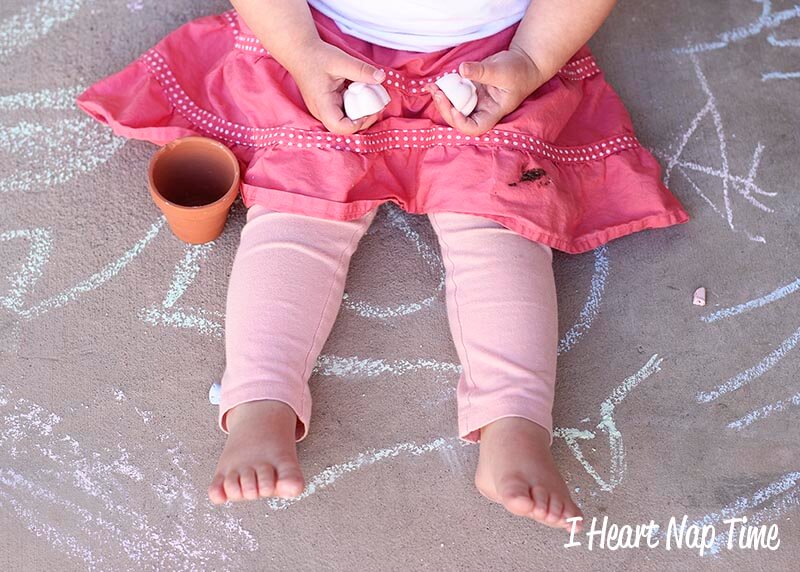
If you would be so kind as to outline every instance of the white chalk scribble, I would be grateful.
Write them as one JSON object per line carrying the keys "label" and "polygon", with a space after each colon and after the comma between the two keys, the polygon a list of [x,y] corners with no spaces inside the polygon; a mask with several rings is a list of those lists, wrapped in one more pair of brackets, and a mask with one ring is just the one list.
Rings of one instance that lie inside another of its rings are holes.
{"label": "white chalk scribble", "polygon": [[[600,418],[595,431],[557,427],[554,431],[554,437],[564,439],[570,451],[603,491],[610,492],[623,481],[626,469],[625,456],[622,434],[617,426],[616,415],[616,408],[641,382],[660,370],[663,359],[654,354],[639,371],[624,380],[600,405]],[[453,436],[453,438],[437,438],[422,445],[410,442],[404,442],[378,450],[373,449],[360,453],[350,460],[329,467],[308,479],[308,485],[302,494],[292,499],[268,499],[267,504],[274,510],[281,510],[309,497],[342,478],[358,470],[375,464],[393,459],[401,455],[420,456],[434,451],[445,452],[445,462],[460,473],[461,461],[453,458],[459,447],[472,445]],[[608,438],[610,456],[609,477],[602,477],[600,471],[584,455],[579,442],[596,439],[601,432]]]}
{"label": "white chalk scribble", "polygon": [[779,300],[799,290],[800,290],[800,277],[794,281],[771,292],[763,296],[738,305],[716,311],[706,316],[702,316],[701,320],[707,323],[711,323],[723,319],[732,317],[766,305]]}
{"label": "white chalk scribble", "polygon": [[[17,516],[30,532],[45,539],[51,547],[81,561],[91,570],[118,568],[126,561],[131,568],[183,570],[212,569],[241,569],[237,564],[242,554],[259,548],[255,537],[242,527],[239,520],[214,507],[194,484],[189,471],[196,469],[198,464],[184,452],[185,446],[169,434],[151,434],[146,419],[142,417],[146,440],[135,444],[116,442],[123,434],[112,431],[101,432],[86,437],[97,442],[88,447],[61,428],[66,420],[61,416],[25,398],[18,398],[4,384],[0,386],[0,507]],[[138,509],[149,504],[162,506],[172,517],[154,520],[149,510]],[[51,518],[55,510],[60,518]]]}
{"label": "white chalk scribble", "polygon": [[125,139],[114,136],[110,130],[90,118],[59,120],[50,125],[23,121],[9,127],[0,127],[0,150],[16,157],[26,158],[22,166],[9,164],[9,169],[13,168],[13,172],[2,174],[0,181],[0,193],[42,191],[56,185],[63,185],[79,174],[91,172],[116,154],[126,143]]}
{"label": "white chalk scribble", "polygon": [[558,347],[558,355],[563,354],[573,349],[582,335],[588,332],[599,312],[609,273],[608,245],[604,245],[594,250],[595,260],[593,273],[590,283],[590,290],[586,300],[577,320],[567,331],[559,342]]}
{"label": "white chalk scribble", "polygon": [[[755,181],[765,147],[760,142],[756,144],[752,156],[748,173],[744,175],[734,175],[731,170],[728,145],[728,140],[716,98],[701,67],[699,57],[692,52],[690,58],[695,74],[706,100],[701,109],[695,114],[688,127],[669,151],[657,153],[665,160],[664,183],[668,186],[676,171],[680,173],[689,183],[691,187],[715,213],[724,220],[730,229],[736,233],[739,229],[739,223],[734,220],[735,208],[734,196],[738,196],[753,207],[764,212],[773,213],[774,208],[764,203],[762,197],[775,197],[777,193],[764,190]],[[707,138],[706,132],[699,128],[710,120],[712,124],[720,159],[720,167],[714,167],[700,163],[684,156],[685,149],[694,136]],[[692,173],[699,173],[720,181],[720,197],[714,200],[693,180]],[[765,243],[766,239],[762,236],[751,234],[748,230],[743,230],[749,239],[756,242]]]}
{"label": "white chalk scribble", "polygon": [[[27,192],[41,192],[53,186],[65,184],[81,174],[89,173],[108,161],[127,143],[125,139],[114,135],[112,131],[91,118],[83,115],[75,106],[74,99],[83,89],[79,86],[66,88],[48,89],[32,92],[22,92],[0,96],[0,111],[7,112],[23,110],[42,112],[36,115],[36,121],[18,121],[10,125],[0,123],[0,152],[17,160],[0,162],[7,165],[7,169],[0,169],[0,193]],[[54,111],[60,112],[53,118],[48,117],[48,113]],[[72,112],[66,117],[62,116],[64,111]]]}
{"label": "white chalk scribble", "polygon": [[83,0],[42,0],[24,8],[16,14],[7,18],[0,23],[0,58],[5,58],[44,37],[59,25],[74,18],[78,13],[84,4]]}
{"label": "white chalk scribble", "polygon": [[720,33],[714,41],[698,43],[673,50],[679,54],[694,54],[713,51],[727,47],[732,43],[739,42],[758,35],[767,30],[776,29],[785,23],[800,17],[800,5],[795,5],[790,8],[776,12],[773,9],[771,0],[753,0],[762,6],[760,15],[754,21],[742,26]]}
{"label": "white chalk scribble", "polygon": [[284,509],[310,496],[332,484],[342,477],[353,473],[358,470],[377,463],[392,460],[401,455],[405,455],[413,457],[424,455],[433,451],[459,446],[459,441],[455,438],[446,439],[442,438],[437,438],[428,443],[418,445],[412,442],[405,442],[386,448],[378,450],[370,450],[359,454],[351,460],[329,467],[308,479],[306,487],[303,493],[297,497],[290,499],[273,498],[266,501],[267,506],[274,510]]}
{"label": "white chalk scribble", "polygon": [[34,92],[21,92],[9,95],[0,96],[0,111],[33,110],[75,110],[76,106],[75,99],[86,89],[82,86],[68,88],[46,89]]}
{"label": "white chalk scribble", "polygon": [[15,230],[0,233],[0,243],[18,239],[28,240],[30,244],[28,254],[20,269],[6,277],[11,287],[7,294],[0,297],[0,307],[10,312],[14,315],[10,347],[14,348],[20,321],[28,321],[61,307],[104,285],[116,276],[147,247],[163,226],[165,219],[161,217],[151,225],[144,236],[118,258],[108,263],[102,268],[88,277],[61,291],[35,303],[26,302],[50,259],[53,248],[52,230],[42,228]]}
{"label": "white chalk scribble", "polygon": [[[701,391],[697,393],[696,400],[701,403],[708,403],[736,391],[760,378],[782,361],[800,342],[800,326],[793,333],[754,365],[738,373],[709,391]],[[700,319],[707,323],[712,323],[722,320],[732,318],[777,302],[794,293],[800,288],[800,278],[766,294],[743,303],[716,311]],[[758,421],[800,405],[800,394],[796,394],[786,399],[780,400],[760,406],[741,417],[727,424],[727,428],[742,431]]]}
{"label": "white chalk scribble", "polygon": [[385,320],[409,315],[429,307],[438,299],[445,286],[445,271],[440,256],[436,251],[410,224],[410,215],[388,202],[383,208],[388,224],[401,232],[402,236],[411,242],[424,263],[429,267],[436,278],[437,282],[431,294],[423,299],[411,302],[402,303],[392,306],[378,306],[362,300],[354,300],[348,292],[344,292],[342,305],[347,310],[351,311],[364,318]]}
{"label": "white chalk scribble", "polygon": [[201,269],[201,262],[205,260],[213,249],[215,244],[213,241],[207,244],[195,245],[186,245],[184,252],[184,256],[174,269],[172,283],[160,305],[156,305],[140,310],[138,317],[150,325],[160,325],[183,329],[195,330],[201,334],[210,335],[221,338],[224,332],[224,313],[216,311],[211,311],[196,307],[174,307],[196,279]]}
{"label": "white chalk scribble", "polygon": [[702,391],[697,394],[696,398],[698,402],[706,403],[715,400],[728,393],[735,391],[759,378],[781,361],[789,352],[795,348],[800,340],[800,327],[775,349],[761,359],[758,363],[734,376],[710,391]]}
{"label": "white chalk scribble", "polygon": [[800,406],[800,392],[785,400],[779,400],[773,403],[763,406],[728,424],[727,427],[731,429],[741,430],[749,426],[759,420],[764,419],[775,413],[784,411],[791,407],[795,407]]}
{"label": "white chalk scribble", "polygon": [[344,357],[323,354],[319,357],[313,370],[314,374],[325,376],[346,377],[374,377],[387,374],[396,376],[400,376],[421,371],[451,374],[455,377],[461,373],[462,367],[458,364],[431,359],[423,358],[412,360],[388,360],[372,358]]}
{"label": "white chalk scribble", "polygon": [[716,512],[708,514],[690,523],[701,527],[706,524],[718,526],[718,532],[710,549],[707,554],[718,555],[728,542],[728,525],[721,524],[724,520],[746,516],[748,525],[755,526],[774,522],[784,514],[800,505],[800,472],[791,472],[759,489],[749,497],[740,497]]}
{"label": "white chalk scribble", "polygon": [[[643,381],[660,370],[663,359],[654,354],[636,373],[628,377],[618,386],[610,394],[600,405],[600,419],[596,426],[594,431],[576,428],[555,428],[553,437],[563,439],[571,452],[587,473],[596,483],[602,491],[607,492],[613,491],[623,481],[626,470],[626,464],[623,437],[616,423],[616,407]],[[601,475],[600,471],[588,460],[581,447],[580,441],[590,441],[598,438],[600,434],[604,435],[608,441],[610,460],[609,468],[606,476]]]}
{"label": "white chalk scribble", "polygon": [[[748,385],[765,374],[784,359],[800,342],[800,326],[794,332],[753,366],[738,373],[709,391],[701,391],[696,394],[696,401],[703,403],[708,403]],[[794,293],[800,288],[800,278],[790,283],[780,287],[767,294],[737,305],[722,309],[700,318],[707,323],[713,323],[720,320],[732,318],[777,302]],[[736,429],[744,428],[751,423],[744,423],[734,422]],[[784,406],[776,410],[784,410]]]}

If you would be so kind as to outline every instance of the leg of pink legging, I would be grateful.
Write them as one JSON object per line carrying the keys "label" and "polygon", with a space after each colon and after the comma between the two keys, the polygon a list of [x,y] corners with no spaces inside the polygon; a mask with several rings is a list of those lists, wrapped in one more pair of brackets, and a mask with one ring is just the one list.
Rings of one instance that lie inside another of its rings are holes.
{"label": "leg of pink legging", "polygon": [[375,216],[374,210],[363,217],[352,221],[339,221],[275,211],[256,205],[249,209],[234,262],[228,289],[226,315],[226,368],[223,376],[219,420],[220,429],[227,432],[225,414],[240,403],[269,399],[284,402],[293,408],[298,418],[297,439],[303,439],[307,433],[311,411],[311,399],[308,383],[314,364],[332,328],[341,304],[350,258]]}
{"label": "leg of pink legging", "polygon": [[480,428],[502,417],[523,417],[540,425],[552,433],[552,411],[555,384],[558,334],[556,289],[552,267],[552,250],[548,246],[529,240],[491,220],[477,216],[453,213],[433,213],[428,216],[439,239],[447,275],[446,292],[447,308],[451,331],[463,370],[457,387],[459,430],[461,438],[473,442],[480,439]]}

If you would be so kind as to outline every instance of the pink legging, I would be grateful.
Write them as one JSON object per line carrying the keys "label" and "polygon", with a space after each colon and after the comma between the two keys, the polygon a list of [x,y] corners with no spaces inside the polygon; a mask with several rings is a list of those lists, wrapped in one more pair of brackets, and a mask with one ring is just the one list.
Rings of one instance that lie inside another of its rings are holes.
{"label": "pink legging", "polygon": [[[446,301],[450,328],[463,371],[457,386],[459,436],[467,441],[479,441],[481,428],[499,418],[513,416],[526,418],[551,431],[557,354],[557,303],[550,247],[525,238],[488,219],[479,216],[441,212],[428,215],[438,237],[446,270]],[[376,215],[375,209],[357,220],[339,221],[274,211],[255,205],[249,209],[231,274],[227,300],[226,333],[226,369],[223,377],[219,424],[227,432],[225,416],[230,409],[245,402],[270,399],[288,403],[298,416],[297,440],[307,435],[311,411],[311,398],[308,382],[312,369],[333,326],[341,304],[351,256]]]}

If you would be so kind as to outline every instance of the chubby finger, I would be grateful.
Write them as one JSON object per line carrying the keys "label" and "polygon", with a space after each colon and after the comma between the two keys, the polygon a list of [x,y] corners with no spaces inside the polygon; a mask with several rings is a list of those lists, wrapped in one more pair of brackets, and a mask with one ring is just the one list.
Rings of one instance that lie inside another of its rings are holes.
{"label": "chubby finger", "polygon": [[339,50],[339,52],[330,63],[327,71],[334,76],[356,82],[361,82],[371,84],[377,84],[383,82],[386,77],[385,72],[370,64]]}
{"label": "chubby finger", "polygon": [[507,77],[508,70],[498,63],[489,61],[484,61],[480,62],[462,62],[459,66],[459,73],[464,77],[478,83],[499,87],[503,87]]}
{"label": "chubby finger", "polygon": [[469,135],[478,134],[474,132],[474,126],[471,121],[455,108],[446,96],[440,89],[433,93],[434,102],[436,106],[446,123],[455,129]]}
{"label": "chubby finger", "polygon": [[324,102],[320,103],[318,110],[320,117],[318,117],[328,130],[332,133],[340,135],[349,135],[367,129],[376,123],[380,118],[382,112],[379,112],[353,120],[346,116],[341,103],[334,98],[329,98]]}
{"label": "chubby finger", "polygon": [[476,135],[480,134],[476,130],[477,125],[472,115],[466,116],[458,110],[453,107],[451,113],[452,125],[459,131],[468,135]]}
{"label": "chubby finger", "polygon": [[442,91],[437,88],[431,90],[434,104],[436,108],[446,123],[452,127],[456,128],[453,121],[453,113],[456,111],[452,104]]}
{"label": "chubby finger", "polygon": [[435,106],[444,120],[451,126],[454,127],[453,122],[453,114],[456,110],[450,101],[441,89],[433,83],[432,83],[427,86],[427,90],[430,92]]}
{"label": "chubby finger", "polygon": [[371,115],[364,117],[360,119],[356,123],[358,127],[357,131],[361,131],[367,129],[373,125],[380,119],[381,114],[382,113],[378,112]]}
{"label": "chubby finger", "polygon": [[457,129],[468,135],[478,136],[484,134],[496,126],[501,117],[496,114],[486,110],[481,109],[474,111],[468,118],[458,113],[454,118]]}
{"label": "chubby finger", "polygon": [[329,94],[318,100],[318,118],[331,133],[342,135],[346,135],[354,133],[358,130],[362,122],[360,119],[355,122],[351,120],[345,115],[341,101],[336,101],[341,99],[333,96],[333,94]]}
{"label": "chubby finger", "polygon": [[352,126],[352,130],[347,134],[352,134],[367,129],[377,121],[379,117],[379,113],[378,113],[362,117],[355,120],[350,120],[347,118],[350,122]]}
{"label": "chubby finger", "polygon": [[435,91],[431,90],[433,94],[434,103],[445,122],[455,129],[467,135],[474,136],[482,135],[496,125],[497,121],[491,114],[483,110],[476,110],[469,116],[465,116],[456,109],[454,107],[441,90],[437,88]]}

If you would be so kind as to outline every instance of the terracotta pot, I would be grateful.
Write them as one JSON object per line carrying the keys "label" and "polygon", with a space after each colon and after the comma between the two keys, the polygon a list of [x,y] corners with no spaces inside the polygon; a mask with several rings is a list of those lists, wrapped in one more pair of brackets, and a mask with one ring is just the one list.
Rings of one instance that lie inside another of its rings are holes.
{"label": "terracotta pot", "polygon": [[164,214],[173,233],[183,241],[194,244],[206,243],[219,237],[223,230],[231,206],[238,194],[240,185],[240,169],[238,161],[228,147],[213,139],[202,137],[187,137],[172,141],[157,151],[151,159],[148,172],[149,190],[154,201]]}

